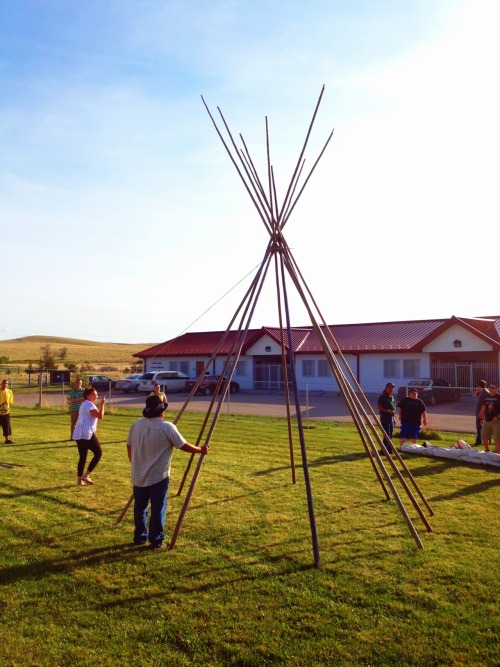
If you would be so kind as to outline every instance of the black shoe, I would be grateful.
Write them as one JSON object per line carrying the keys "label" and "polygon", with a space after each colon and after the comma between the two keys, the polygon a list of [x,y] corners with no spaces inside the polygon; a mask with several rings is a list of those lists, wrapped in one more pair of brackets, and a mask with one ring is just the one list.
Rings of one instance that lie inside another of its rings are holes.
{"label": "black shoe", "polygon": [[140,546],[145,544],[147,541],[148,540],[144,540],[136,541],[134,540],[133,544],[136,546]]}
{"label": "black shoe", "polygon": [[5,444],[14,444],[12,440],[10,439],[6,439],[5,442]]}
{"label": "black shoe", "polygon": [[150,549],[156,549],[163,548],[163,543],[151,543],[150,545]]}

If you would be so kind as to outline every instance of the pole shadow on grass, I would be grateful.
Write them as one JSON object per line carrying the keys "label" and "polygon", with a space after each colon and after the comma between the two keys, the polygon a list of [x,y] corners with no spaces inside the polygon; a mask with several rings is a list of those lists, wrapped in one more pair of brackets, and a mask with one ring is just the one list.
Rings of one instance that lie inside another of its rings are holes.
{"label": "pole shadow on grass", "polygon": [[469,485],[447,494],[439,494],[430,499],[433,501],[445,501],[468,496],[487,491],[492,488],[500,487],[500,479],[493,479],[484,481],[477,484]]}
{"label": "pole shadow on grass", "polygon": [[[132,598],[123,597],[95,605],[99,609],[107,609],[124,605],[128,607],[160,599],[168,603],[170,597],[208,592],[233,586],[240,586],[246,583],[252,584],[274,580],[277,576],[282,577],[292,576],[302,572],[331,572],[332,568],[341,565],[349,565],[356,561],[365,563],[368,556],[366,552],[355,554],[349,553],[340,558],[334,547],[352,544],[352,531],[346,531],[346,540],[331,546],[331,550],[322,558],[322,566],[319,570],[311,563],[302,561],[309,554],[309,549],[304,546],[304,540],[300,538],[272,545],[273,553],[268,553],[269,547],[266,552],[259,552],[259,557],[248,558],[249,552],[245,552],[243,562],[236,560],[226,561],[226,565],[208,566],[212,580],[207,583],[205,573],[194,574],[190,567],[182,579],[172,577],[165,590],[145,596],[139,592]],[[400,550],[389,547],[386,535],[382,537],[379,547],[371,543],[369,557],[381,558],[396,557],[400,554]],[[276,569],[263,572],[261,565],[271,565]],[[286,550],[276,553],[277,547],[286,547]],[[259,569],[256,573],[248,572],[253,568]],[[173,556],[175,552],[166,552]]]}
{"label": "pole shadow on grass", "polygon": [[[72,441],[70,443],[67,439],[65,440],[58,440],[46,441],[34,443],[33,442],[27,443],[15,443],[8,446],[17,452],[28,452],[37,451],[41,449],[49,450],[50,449],[63,449],[76,447],[76,443]],[[46,445],[52,445],[47,447]],[[62,444],[55,444],[60,443]]]}
{"label": "pole shadow on grass", "polygon": [[107,516],[108,512],[104,512],[101,508],[93,508],[86,505],[83,506],[75,497],[75,500],[64,499],[57,495],[52,495],[52,493],[56,493],[61,491],[74,490],[80,499],[84,496],[79,491],[86,492],[72,484],[68,484],[29,490],[15,486],[3,484],[0,493],[0,499],[7,499],[28,498],[33,497],[38,500],[43,501],[56,507],[60,507],[74,509],[80,511],[84,510],[88,514],[93,514],[97,516]]}
{"label": "pole shadow on grass", "polygon": [[[441,474],[453,469],[466,467],[477,472],[500,472],[499,467],[490,466],[451,459],[429,457],[425,459],[426,464],[416,468],[411,468],[412,477],[420,477]],[[415,460],[414,458],[404,460],[409,461]],[[420,462],[423,463],[423,462],[420,458]]]}
{"label": "pole shadow on grass", "polygon": [[[43,449],[47,450],[52,449],[57,449],[76,448],[76,440],[61,439],[59,440],[43,441],[34,443],[34,442],[5,445],[5,447],[10,447],[17,452],[23,452],[38,451]],[[124,444],[124,439],[115,441],[105,440],[100,440],[101,444],[105,446],[115,444]],[[47,447],[46,445],[52,445]],[[55,444],[60,443],[62,444]]]}
{"label": "pole shadow on grass", "polygon": [[[308,461],[309,468],[333,464],[363,460],[367,457],[366,453],[364,452],[358,452],[346,454],[339,454],[327,456],[323,456],[317,459],[311,460]],[[269,468],[258,471],[252,473],[251,476],[256,477],[273,474],[274,473],[292,469],[290,465],[282,466]],[[303,466],[301,464],[297,463],[295,467],[300,470]]]}
{"label": "pole shadow on grass", "polygon": [[122,560],[124,555],[140,555],[143,549],[132,544],[131,540],[124,543],[111,545],[106,547],[92,549],[86,552],[79,551],[65,557],[31,562],[23,565],[14,565],[10,567],[5,567],[0,570],[0,584],[8,585],[20,580],[40,580],[50,575],[70,572],[75,569],[81,569],[85,567],[94,567],[113,563]]}

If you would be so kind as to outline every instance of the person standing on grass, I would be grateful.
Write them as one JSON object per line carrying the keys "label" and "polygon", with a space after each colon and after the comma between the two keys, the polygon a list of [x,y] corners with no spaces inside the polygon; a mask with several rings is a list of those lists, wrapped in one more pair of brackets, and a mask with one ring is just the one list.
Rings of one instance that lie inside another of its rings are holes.
{"label": "person standing on grass", "polygon": [[[73,440],[76,440],[79,454],[79,459],[77,467],[77,485],[82,486],[95,484],[90,477],[90,473],[94,470],[101,458],[102,454],[102,450],[96,435],[97,424],[99,420],[103,419],[106,400],[105,396],[101,400],[99,409],[95,403],[99,397],[96,388],[91,387],[84,390],[83,395],[84,400],[80,408],[76,425],[73,434]],[[93,457],[85,473],[84,472],[88,451],[93,452]]]}
{"label": "person standing on grass", "polygon": [[487,386],[487,382],[484,380],[479,380],[477,387],[473,394],[473,396],[477,399],[476,404],[476,440],[474,445],[481,445],[482,443],[481,431],[484,419],[480,418],[480,414],[483,404],[483,400],[489,393]]}
{"label": "person standing on grass", "polygon": [[409,396],[404,397],[398,404],[398,411],[401,424],[400,435],[400,446],[404,445],[407,438],[411,438],[412,444],[416,444],[420,431],[421,425],[427,426],[427,418],[426,407],[423,401],[418,398],[418,392],[416,388],[410,387],[409,392]]}
{"label": "person standing on grass", "polygon": [[168,402],[167,397],[165,393],[161,391],[161,387],[159,383],[156,383],[153,388],[153,392],[150,392],[149,396],[156,396],[164,403],[168,406]]}
{"label": "person standing on grass", "polygon": [[13,444],[11,437],[12,434],[10,420],[10,408],[14,401],[13,393],[9,388],[9,381],[5,379],[1,382],[0,393],[0,423],[2,427],[3,434],[6,444]]}
{"label": "person standing on grass", "polygon": [[[391,382],[387,383],[383,392],[378,399],[377,406],[379,413],[381,425],[388,437],[384,437],[384,443],[389,453],[393,452],[391,441],[393,434],[396,411],[396,403],[393,396],[395,385]],[[378,453],[384,453],[382,450]]]}
{"label": "person standing on grass", "polygon": [[84,400],[83,395],[84,395],[84,391],[82,387],[82,379],[76,379],[74,388],[70,390],[69,395],[68,401],[70,406],[70,423],[71,425],[70,440],[73,440],[73,434],[78,418],[80,408]]}
{"label": "person standing on grass", "polygon": [[490,442],[493,437],[495,444],[495,452],[500,455],[500,395],[498,392],[498,384],[489,384],[489,394],[483,398],[480,416],[484,420],[481,432],[482,441],[485,451],[490,451]]}
{"label": "person standing on grass", "polygon": [[[127,451],[131,466],[131,481],[133,486],[134,506],[134,544],[139,545],[149,542],[152,549],[161,548],[164,540],[164,529],[167,507],[167,495],[169,484],[172,455],[174,447],[190,453],[208,454],[209,445],[199,447],[188,443],[180,433],[175,425],[163,419],[167,405],[154,395],[147,398],[142,418],[133,423],[130,429],[127,441]],[[149,530],[147,524],[149,503],[151,507]]]}

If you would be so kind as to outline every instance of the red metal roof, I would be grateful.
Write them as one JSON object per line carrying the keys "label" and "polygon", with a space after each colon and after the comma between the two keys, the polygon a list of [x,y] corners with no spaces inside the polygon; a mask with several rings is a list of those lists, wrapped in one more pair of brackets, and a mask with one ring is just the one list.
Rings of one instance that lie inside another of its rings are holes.
{"label": "red metal roof", "polygon": [[[137,353],[132,356],[136,357],[145,358],[164,356],[210,356],[217,347],[226,332],[222,331],[216,331],[212,332],[197,332],[187,333],[169,341],[164,342]],[[237,346],[241,341],[242,334],[238,338],[237,331],[231,330],[227,334],[218,352],[221,355],[227,355],[230,351],[234,342]],[[255,334],[259,334],[260,337],[261,330],[248,330],[245,340],[246,348],[250,341],[255,341]]]}
{"label": "red metal roof", "polygon": [[[459,324],[500,350],[500,318],[458,318],[454,316],[446,319],[404,321],[334,325],[328,326],[342,353],[394,351],[418,352],[433,339],[454,324]],[[225,332],[198,332],[188,333],[134,354],[133,357],[146,358],[162,356],[210,356],[216,348]],[[321,352],[322,348],[317,334],[312,327],[292,327],[292,338],[295,354],[315,354]],[[267,335],[280,344],[281,335],[279,326],[248,330],[242,350],[243,355],[260,338]],[[229,331],[218,352],[219,355],[228,355],[237,336],[237,331]],[[284,337],[286,348],[288,345],[288,336],[286,330]],[[333,351],[337,349],[335,342],[330,341]],[[236,342],[241,342],[241,336]]]}

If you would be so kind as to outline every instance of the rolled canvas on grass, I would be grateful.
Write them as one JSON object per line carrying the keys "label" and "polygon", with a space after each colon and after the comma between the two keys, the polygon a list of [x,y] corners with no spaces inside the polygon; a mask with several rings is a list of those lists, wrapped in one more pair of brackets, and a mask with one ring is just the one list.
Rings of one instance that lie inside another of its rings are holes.
{"label": "rolled canvas on grass", "polygon": [[426,443],[426,447],[415,444],[406,444],[401,446],[401,451],[411,454],[420,454],[426,456],[453,459],[459,461],[483,465],[491,465],[500,467],[500,454],[491,451],[487,452],[470,449],[438,447]]}

